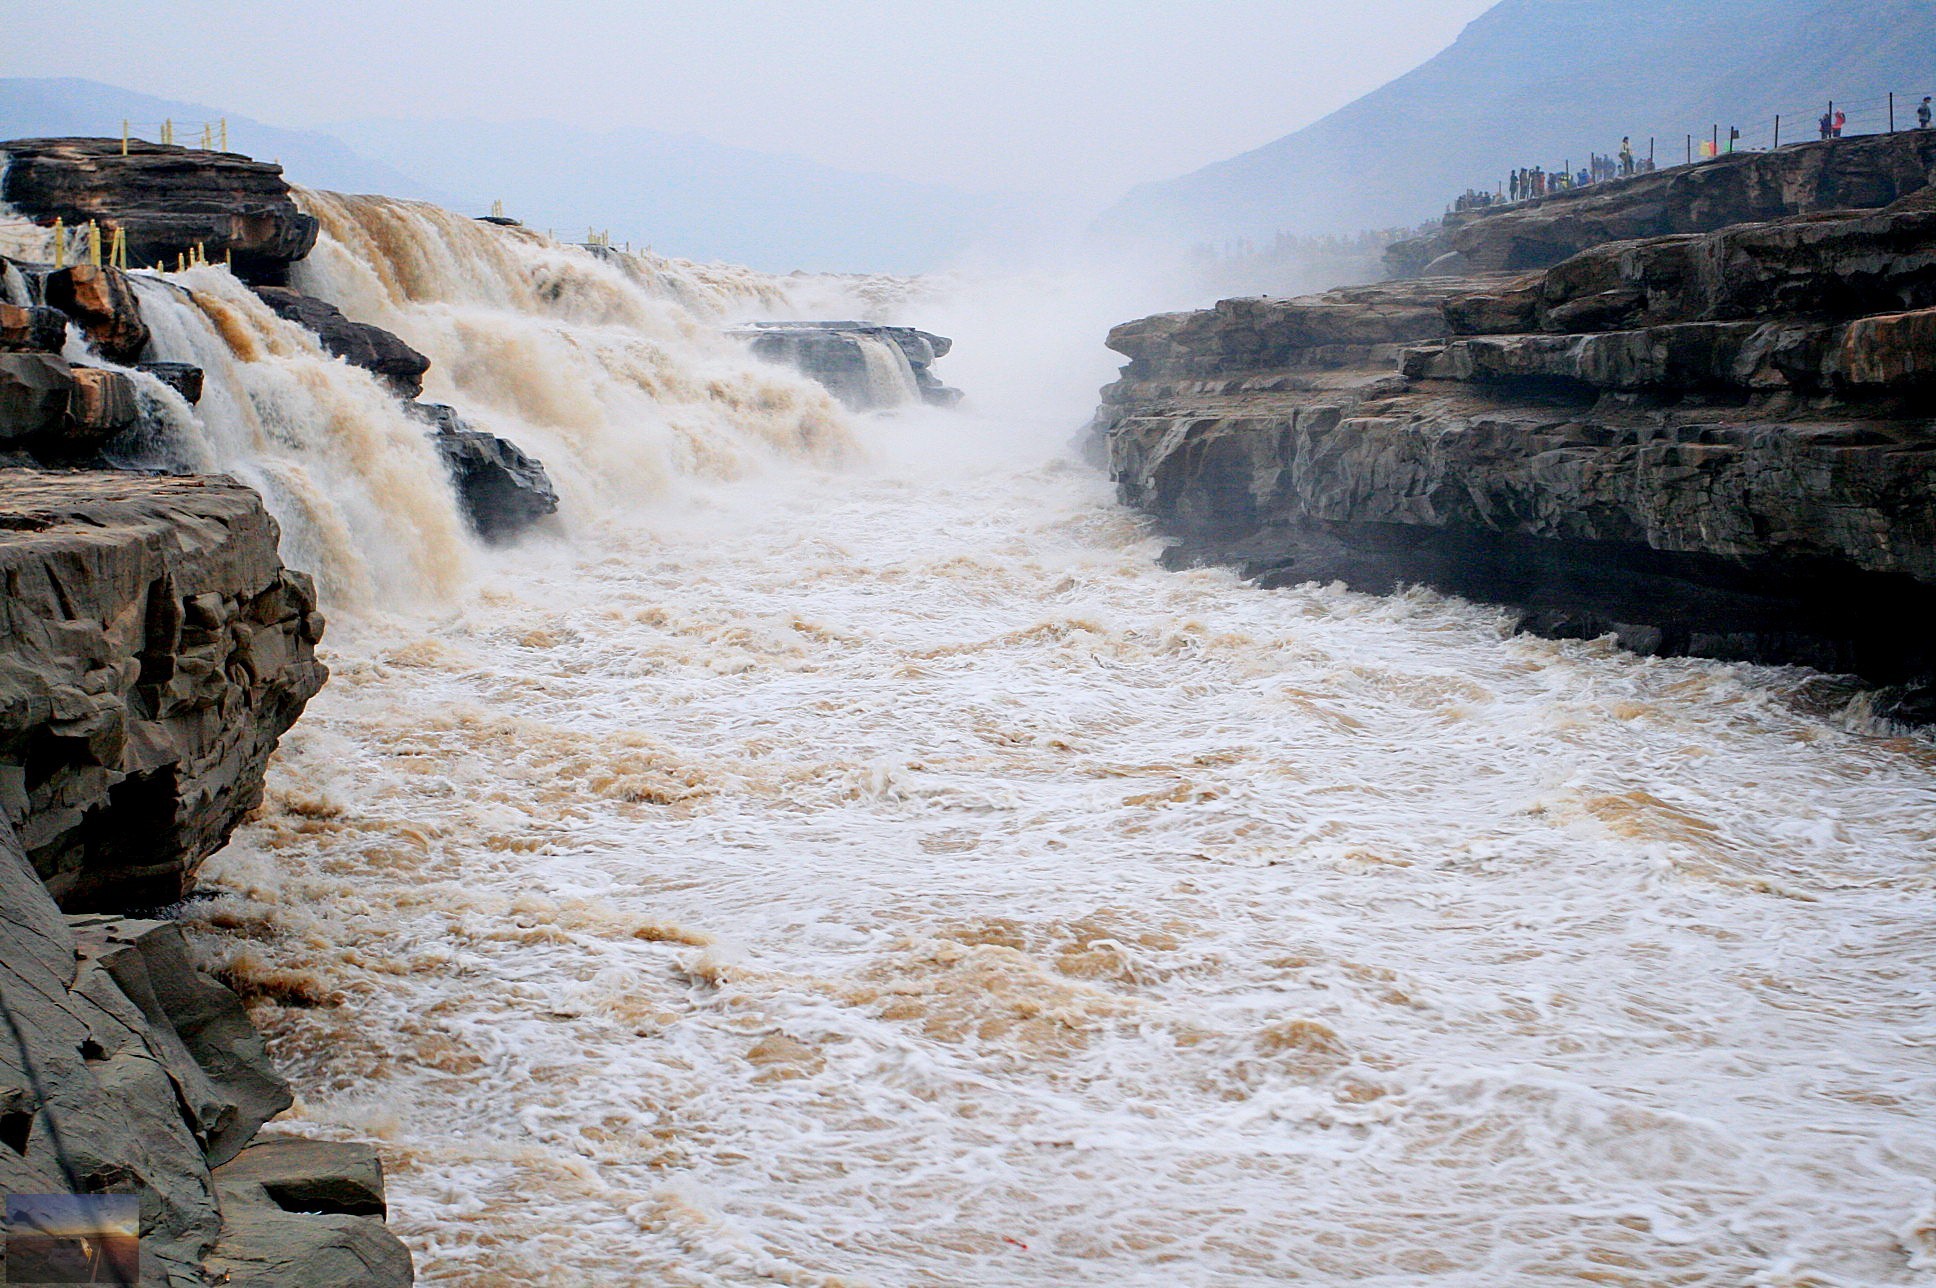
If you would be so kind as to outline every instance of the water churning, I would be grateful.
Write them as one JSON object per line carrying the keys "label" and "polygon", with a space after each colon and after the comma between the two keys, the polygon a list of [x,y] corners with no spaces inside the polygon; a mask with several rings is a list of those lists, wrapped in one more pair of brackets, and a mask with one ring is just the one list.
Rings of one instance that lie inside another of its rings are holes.
{"label": "water churning", "polygon": [[326,234],[302,284],[432,356],[429,393],[545,458],[567,499],[563,525],[504,552],[472,549],[428,458],[348,370],[204,271],[165,336],[190,361],[228,350],[236,405],[203,406],[196,465],[253,471],[291,532],[293,560],[338,581],[331,684],[284,743],[263,813],[205,873],[221,894],[192,908],[209,948],[253,995],[300,1092],[296,1129],[379,1140],[392,1167],[392,1216],[429,1283],[906,1285],[1340,1283],[1919,1284],[1936,1275],[1936,1018],[1931,744],[1849,721],[1807,676],[1510,636],[1497,614],[1423,593],[1380,599],[1319,587],[1264,594],[1221,571],[1162,572],[1154,538],[1061,450],[1080,408],[981,417],[922,411],[860,421],[718,335],[718,320],[775,303],[717,273],[675,289],[632,266],[404,204],[305,193]]}

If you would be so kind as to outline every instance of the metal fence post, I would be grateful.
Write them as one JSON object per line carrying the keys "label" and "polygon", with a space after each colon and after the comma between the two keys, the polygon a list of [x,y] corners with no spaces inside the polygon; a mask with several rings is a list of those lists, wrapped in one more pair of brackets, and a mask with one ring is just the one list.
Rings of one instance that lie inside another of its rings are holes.
{"label": "metal fence post", "polygon": [[1895,108],[1895,96],[1893,92],[1890,92],[1888,98],[1889,133],[1896,133]]}
{"label": "metal fence post", "polygon": [[1778,150],[1780,146],[1781,117],[1778,113],[1775,118],[1773,150]]}

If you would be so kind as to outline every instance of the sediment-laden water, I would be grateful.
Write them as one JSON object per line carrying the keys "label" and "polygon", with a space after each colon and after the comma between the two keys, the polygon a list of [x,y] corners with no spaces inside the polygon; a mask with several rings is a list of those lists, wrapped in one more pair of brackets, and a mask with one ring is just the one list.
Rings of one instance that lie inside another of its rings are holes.
{"label": "sediment-laden water", "polygon": [[[143,287],[162,347],[209,367],[214,398],[177,408],[157,452],[259,482],[285,526],[285,555],[323,576],[333,680],[283,744],[264,811],[204,872],[217,896],[190,905],[204,943],[249,990],[300,1092],[293,1130],[377,1140],[391,1166],[391,1216],[430,1284],[1335,1284],[1915,1285],[1936,1282],[1936,746],[1868,725],[1807,676],[1510,636],[1496,613],[1425,594],[1380,599],[1315,587],[1265,594],[1220,571],[1162,572],[1155,538],[1059,449],[1083,410],[1006,396],[988,342],[933,314],[907,318],[959,336],[947,373],[982,409],[851,422],[823,394],[722,339],[719,323],[788,307],[774,279],[570,250],[405,204],[304,193],[326,232],[300,283],[431,355],[430,393],[545,459],[566,501],[559,522],[511,550],[481,550],[466,532],[415,421],[212,268]],[[1020,388],[1061,361],[1048,332],[1019,310],[1004,326]]]}
{"label": "sediment-laden water", "polygon": [[1325,1283],[1918,1284],[1936,1270],[1933,760],[1928,742],[1855,732],[1795,700],[1796,676],[1507,636],[1493,613],[1422,594],[1385,600],[1318,588],[1265,595],[1217,571],[1172,575],[1097,479],[990,427],[936,418],[865,426],[872,463],[694,488],[633,523],[494,560],[466,605],[338,635],[332,684],[286,743],[265,817],[209,869],[228,894],[201,915],[242,932],[240,974],[326,1006],[275,1011],[276,1050],[296,1068],[304,1130],[376,1137],[393,1161],[393,1216],[430,1282],[780,1284]]}

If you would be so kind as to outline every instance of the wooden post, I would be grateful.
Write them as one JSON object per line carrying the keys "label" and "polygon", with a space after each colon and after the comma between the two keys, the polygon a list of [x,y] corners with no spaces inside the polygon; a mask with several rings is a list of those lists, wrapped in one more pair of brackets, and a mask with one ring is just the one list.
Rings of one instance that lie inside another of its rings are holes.
{"label": "wooden post", "polygon": [[161,142],[165,145],[172,146],[174,142],[172,119],[165,119],[162,125],[162,135]]}
{"label": "wooden post", "polygon": [[121,156],[126,157],[129,153],[129,142],[130,128],[129,121],[124,117],[121,140]]}
{"label": "wooden post", "polygon": [[64,224],[61,218],[57,217],[53,225],[54,243],[54,267],[57,271],[65,267],[65,231]]}
{"label": "wooden post", "polygon": [[101,237],[98,223],[91,220],[88,225],[88,253],[90,266],[97,268],[101,267]]}
{"label": "wooden post", "polygon": [[220,118],[220,150],[224,153],[228,153],[228,135],[226,118]]}

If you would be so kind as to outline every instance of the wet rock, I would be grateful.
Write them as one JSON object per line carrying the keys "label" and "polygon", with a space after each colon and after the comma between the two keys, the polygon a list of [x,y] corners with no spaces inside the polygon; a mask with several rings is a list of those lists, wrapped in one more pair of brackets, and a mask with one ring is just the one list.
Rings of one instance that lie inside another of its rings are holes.
{"label": "wet rock", "polygon": [[932,364],[952,350],[952,340],[916,329],[853,321],[757,322],[732,333],[750,340],[754,354],[764,359],[792,366],[825,387],[851,409],[859,411],[884,410],[918,401],[937,406],[954,406],[962,399],[962,392],[946,386],[932,370]]}
{"label": "wet rock", "polygon": [[32,305],[24,306],[0,301],[0,352],[35,352],[58,353],[64,344],[66,317],[56,309]]}
{"label": "wet rock", "polygon": [[204,386],[204,373],[201,368],[188,363],[174,362],[151,362],[139,364],[138,369],[154,377],[180,394],[187,402],[194,404],[200,402]]}
{"label": "wet rock", "polygon": [[103,266],[79,265],[50,272],[41,284],[44,302],[70,318],[106,360],[127,365],[137,360],[150,341],[150,330],[142,319],[137,298],[127,275],[118,269]]}
{"label": "wet rock", "polygon": [[124,229],[130,259],[134,264],[173,263],[199,246],[214,262],[232,254],[237,273],[252,281],[280,281],[288,264],[309,254],[319,232],[315,219],[297,209],[279,167],[238,155],[132,141],[123,157],[121,139],[48,138],[11,140],[0,145],[10,158],[0,197],[40,223],[62,218],[70,227],[93,220]]}
{"label": "wet rock", "polygon": [[421,394],[423,377],[430,365],[429,359],[395,335],[372,325],[352,321],[333,305],[284,287],[258,287],[255,292],[280,316],[306,327],[317,335],[328,352],[380,376],[403,397],[413,399]]}
{"label": "wet rock", "polygon": [[384,1191],[381,1164],[368,1146],[289,1138],[272,1138],[256,1142],[213,1174],[223,1203],[220,1239],[208,1259],[208,1273],[218,1282],[240,1288],[403,1288],[415,1281],[410,1253],[383,1223]]}
{"label": "wet rock", "polygon": [[253,492],[229,480],[13,470],[0,472],[0,571],[9,592],[0,604],[0,805],[49,890],[70,911],[157,906],[180,898],[198,865],[260,801],[266,758],[327,675],[313,651],[323,627],[309,579],[281,566],[275,524]]}
{"label": "wet rock", "polygon": [[538,520],[557,511],[558,497],[542,464],[506,439],[473,428],[447,405],[413,403],[406,410],[434,429],[432,439],[443,457],[472,526],[484,539],[495,542],[512,539]]}
{"label": "wet rock", "polygon": [[20,450],[61,437],[65,432],[68,412],[77,385],[68,363],[51,353],[0,353],[0,450]]}
{"label": "wet rock", "polygon": [[135,423],[140,413],[133,382],[126,373],[98,368],[76,366],[69,369],[75,385],[69,409],[69,426],[66,445],[72,450],[94,451],[108,438]]}

